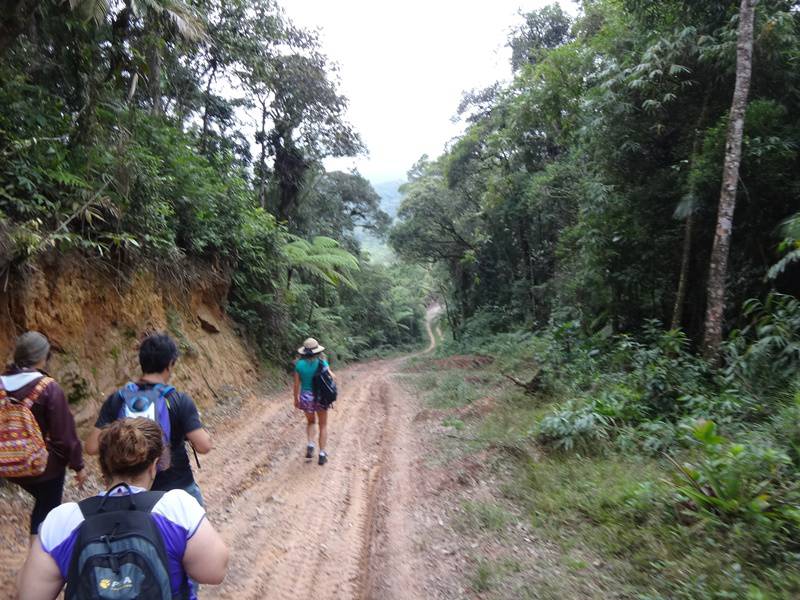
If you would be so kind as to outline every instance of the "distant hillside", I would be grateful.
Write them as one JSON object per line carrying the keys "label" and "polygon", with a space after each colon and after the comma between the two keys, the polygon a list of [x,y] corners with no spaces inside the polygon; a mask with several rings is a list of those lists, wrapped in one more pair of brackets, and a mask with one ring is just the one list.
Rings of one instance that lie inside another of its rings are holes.
{"label": "distant hillside", "polygon": [[[398,188],[406,181],[402,180],[396,180],[377,183],[371,182],[373,187],[381,198],[381,208],[394,220],[403,197]],[[356,237],[361,243],[363,250],[369,253],[371,260],[375,263],[388,264],[394,261],[394,254],[387,244],[371,235],[368,231],[360,230],[356,232]]]}
{"label": "distant hillside", "polygon": [[380,196],[382,209],[390,215],[393,220],[396,216],[402,199],[402,195],[398,188],[405,183],[405,180],[396,180],[377,183],[372,183],[374,189]]}

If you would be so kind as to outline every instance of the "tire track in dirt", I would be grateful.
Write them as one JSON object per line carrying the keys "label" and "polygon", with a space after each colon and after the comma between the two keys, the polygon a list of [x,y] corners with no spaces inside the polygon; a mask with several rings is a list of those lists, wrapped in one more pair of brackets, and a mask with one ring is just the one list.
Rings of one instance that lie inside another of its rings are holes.
{"label": "tire track in dirt", "polygon": [[[244,406],[240,417],[216,434],[215,448],[198,480],[207,496],[210,517],[233,550],[229,575],[220,587],[203,589],[203,598],[281,599],[424,598],[417,587],[423,562],[415,556],[413,512],[415,492],[412,463],[417,459],[411,427],[415,403],[400,397],[391,379],[405,359],[361,363],[339,373],[340,400],[329,416],[329,463],[322,467],[304,459],[304,419],[291,405],[290,391]],[[429,352],[435,345],[431,326]]]}

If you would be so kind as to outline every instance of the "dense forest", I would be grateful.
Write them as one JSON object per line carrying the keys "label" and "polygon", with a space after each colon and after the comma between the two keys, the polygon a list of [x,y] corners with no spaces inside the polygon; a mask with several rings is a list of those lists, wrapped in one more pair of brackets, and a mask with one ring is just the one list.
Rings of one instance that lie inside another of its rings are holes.
{"label": "dense forest", "polygon": [[467,128],[437,159],[425,156],[411,169],[391,242],[398,255],[430,266],[445,304],[451,351],[493,355],[498,369],[521,387],[522,395],[507,394],[502,444],[534,440],[551,458],[524,467],[512,493],[529,506],[532,521],[550,523],[557,536],[595,542],[600,551],[636,566],[624,576],[638,597],[727,598],[797,597],[800,527],[800,133],[800,3],[788,0],[585,0],[575,19],[555,4],[525,15],[509,40],[514,80],[465,93],[459,112]]}
{"label": "dense forest", "polygon": [[[421,344],[425,304],[435,300],[443,307],[441,355],[467,353],[492,357],[488,372],[427,381],[433,392],[467,403],[483,379],[505,383],[501,407],[475,435],[517,457],[520,477],[505,491],[565,545],[578,539],[601,555],[628,565],[613,572],[625,598],[796,598],[800,592],[800,33],[800,0],[582,0],[573,15],[556,4],[522,15],[508,40],[512,78],[465,93],[456,113],[466,127],[439,157],[424,156],[410,168],[394,224],[371,184],[357,172],[327,172],[324,160],[367,151],[347,117],[348,102],[316,33],[294,25],[273,0],[3,0],[0,4],[0,277],[6,290],[45,257],[71,255],[124,282],[140,268],[155,272],[165,285],[183,288],[210,274],[227,283],[227,311],[268,360],[284,362],[301,339],[314,334],[345,361]],[[371,262],[366,246],[376,248],[387,239],[400,262]]]}
{"label": "dense forest", "polygon": [[273,0],[201,1],[162,0],[62,1],[11,0],[3,3],[0,18],[0,206],[3,226],[1,267],[6,276],[23,277],[26,267],[46,253],[74,253],[122,279],[141,267],[156,270],[174,286],[190,286],[190,274],[213,272],[230,283],[229,311],[268,356],[282,361],[297,340],[314,333],[346,360],[385,347],[418,343],[421,337],[423,287],[402,285],[406,280],[420,281],[419,268],[370,265],[358,242],[357,229],[384,237],[389,221],[372,186],[357,173],[326,172],[321,163],[326,157],[353,156],[366,150],[346,118],[347,100],[338,90],[336,68],[323,53],[315,33],[295,27]]}
{"label": "dense forest", "polygon": [[[405,256],[440,266],[448,275],[449,317],[456,333],[477,316],[497,327],[523,322],[535,328],[555,319],[580,318],[597,331],[607,325],[612,332],[636,331],[652,319],[685,332],[696,345],[702,340],[710,256],[716,223],[728,121],[735,77],[738,2],[586,2],[581,17],[574,22],[556,5],[530,15],[510,41],[515,75],[512,83],[466,93],[459,112],[470,126],[439,159],[423,158],[411,172],[400,226],[392,233],[395,249]],[[763,2],[758,8],[754,66],[728,277],[727,330],[745,324],[740,308],[750,298],[763,298],[767,291],[798,293],[798,270],[771,269],[793,245],[798,212],[798,73],[795,65],[800,47],[794,2]]]}

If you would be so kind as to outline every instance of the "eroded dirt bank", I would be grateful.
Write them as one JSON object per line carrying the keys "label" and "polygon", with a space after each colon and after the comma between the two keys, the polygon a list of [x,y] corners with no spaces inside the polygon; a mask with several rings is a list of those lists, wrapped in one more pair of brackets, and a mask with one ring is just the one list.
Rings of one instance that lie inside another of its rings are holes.
{"label": "eroded dirt bank", "polygon": [[[201,277],[172,278],[171,284],[145,272],[123,277],[116,273],[104,274],[77,260],[60,259],[50,263],[37,265],[22,282],[11,279],[0,297],[0,360],[7,361],[17,335],[28,329],[38,329],[50,338],[54,353],[48,368],[65,389],[82,435],[92,425],[101,401],[106,395],[138,374],[137,348],[140,340],[152,331],[166,330],[178,340],[182,353],[174,384],[191,394],[206,417],[216,420],[235,412],[239,404],[257,395],[262,397],[264,385],[281,385],[259,375],[251,353],[221,308],[227,293],[226,280],[210,272]],[[0,481],[0,599],[14,598],[13,577],[24,558],[31,499],[16,487]],[[89,460],[88,465],[93,474],[89,492],[99,488],[96,461]],[[68,477],[64,498],[71,500],[79,497]]]}
{"label": "eroded dirt bank", "polygon": [[167,331],[177,339],[183,353],[174,383],[194,396],[200,408],[211,408],[227,385],[243,393],[258,388],[257,366],[241,337],[222,310],[229,286],[223,276],[205,271],[202,277],[188,274],[160,279],[146,271],[124,275],[114,272],[105,273],[77,259],[67,258],[37,265],[22,281],[8,281],[8,289],[0,293],[0,361],[10,356],[16,336],[28,329],[43,331],[51,341],[54,354],[48,366],[69,396],[79,425],[92,418],[99,402],[110,391],[138,374],[137,348],[140,340],[152,331]]}

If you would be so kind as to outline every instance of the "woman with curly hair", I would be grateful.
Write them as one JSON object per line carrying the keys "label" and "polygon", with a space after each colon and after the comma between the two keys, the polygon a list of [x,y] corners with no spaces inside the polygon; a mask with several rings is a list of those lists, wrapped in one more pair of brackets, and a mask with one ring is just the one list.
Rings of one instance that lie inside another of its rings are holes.
{"label": "woman with curly hair", "polygon": [[205,517],[205,511],[195,499],[182,489],[154,492],[149,491],[157,472],[168,463],[162,429],[150,419],[140,417],[115,421],[102,430],[99,437],[99,461],[109,490],[79,503],[66,503],[51,511],[41,526],[39,538],[31,548],[22,571],[19,599],[24,600],[53,600],[67,582],[66,598],[85,597],[108,597],[109,590],[119,598],[176,598],[195,600],[197,596],[190,579],[203,584],[221,584],[227,569],[228,549],[217,532]]}

